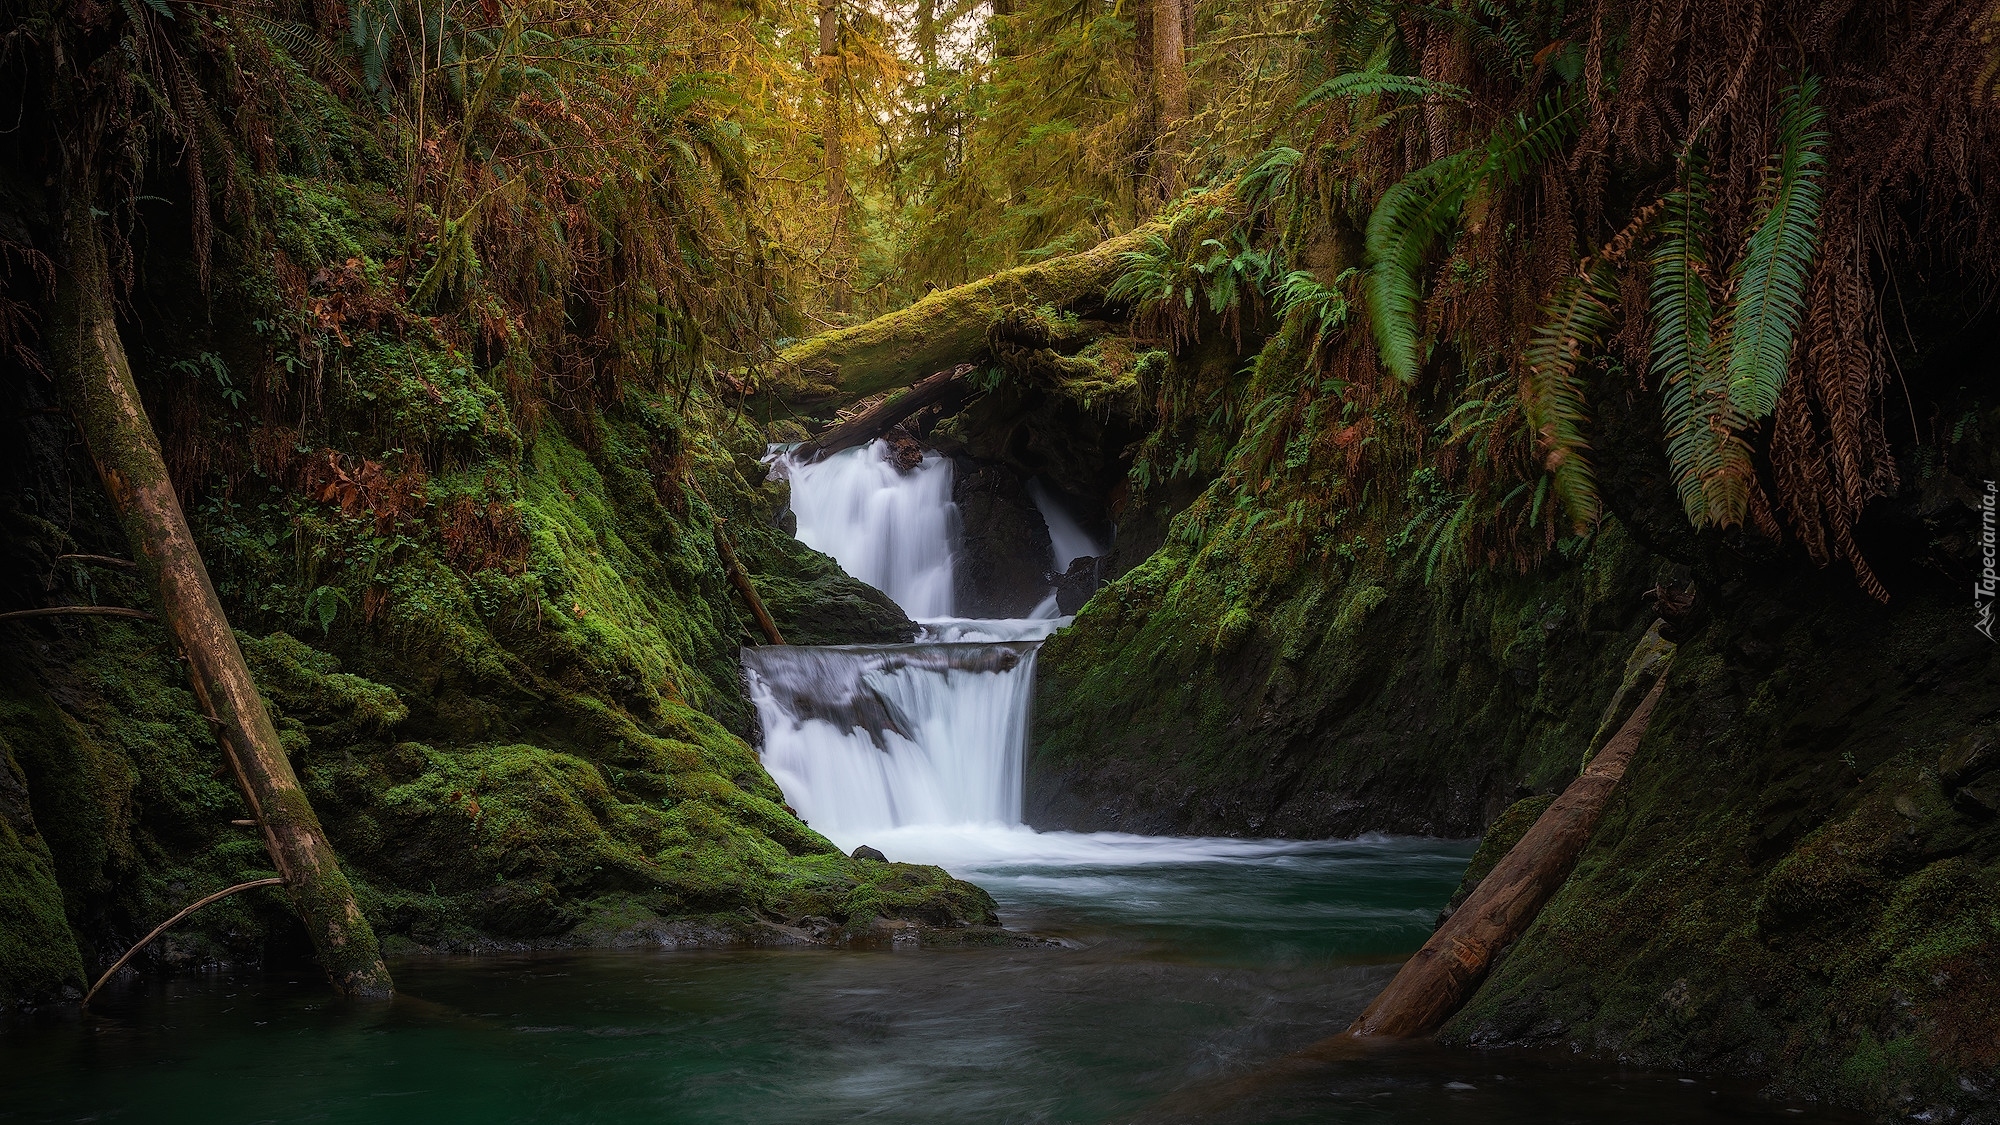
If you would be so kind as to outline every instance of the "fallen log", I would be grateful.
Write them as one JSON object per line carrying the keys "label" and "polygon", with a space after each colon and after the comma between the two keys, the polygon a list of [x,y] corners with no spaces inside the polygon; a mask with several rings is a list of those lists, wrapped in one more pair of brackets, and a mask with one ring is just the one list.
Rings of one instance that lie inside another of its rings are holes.
{"label": "fallen log", "polygon": [[1042,305],[1065,306],[1090,296],[1102,295],[1125,268],[1124,254],[1142,247],[1151,236],[1168,234],[1169,224],[1156,221],[1106,240],[1091,249],[1008,270],[966,284],[932,293],[909,306],[858,325],[821,333],[793,344],[778,354],[775,364],[784,397],[795,404],[838,396],[860,398],[900,385],[984,352],[988,329],[1009,307]]}
{"label": "fallen log", "polygon": [[392,985],[373,932],[294,773],[216,594],[166,468],[155,432],[140,399],[115,322],[111,276],[95,213],[95,174],[87,166],[67,168],[62,220],[62,259],[56,272],[48,335],[53,370],[70,402],[72,415],[129,542],[138,574],[153,590],[160,618],[184,652],[199,712],[212,717],[224,752],[252,814],[263,829],[267,849],[333,985],[351,995],[388,995]]}
{"label": "fallen log", "polygon": [[1484,979],[1495,957],[1520,936],[1564,883],[1584,849],[1645,732],[1667,681],[1663,665],[1654,665],[1652,685],[1614,735],[1521,839],[1344,1033],[1343,1037],[1411,1037],[1432,1034],[1463,1005]]}
{"label": "fallen log", "polygon": [[856,415],[829,428],[797,448],[793,455],[798,462],[810,464],[847,449],[862,445],[883,435],[910,416],[926,408],[944,402],[963,389],[963,377],[975,369],[973,364],[961,364],[949,370],[938,371]]}

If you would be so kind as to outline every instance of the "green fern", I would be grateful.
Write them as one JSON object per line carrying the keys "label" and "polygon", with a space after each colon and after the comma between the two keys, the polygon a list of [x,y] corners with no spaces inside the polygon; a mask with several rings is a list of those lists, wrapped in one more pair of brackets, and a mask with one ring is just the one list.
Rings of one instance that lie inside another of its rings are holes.
{"label": "green fern", "polygon": [[1419,316],[1422,296],[1420,274],[1423,259],[1432,244],[1455,226],[1482,163],[1474,152],[1464,152],[1442,158],[1410,174],[1387,190],[1371,215],[1365,237],[1369,269],[1365,294],[1383,362],[1394,375],[1407,382],[1415,379],[1421,367]]}
{"label": "green fern", "polygon": [[1422,289],[1421,266],[1432,244],[1455,227],[1466,203],[1475,193],[1489,194],[1503,189],[1559,155],[1575,128],[1576,102],[1570,95],[1545,96],[1532,114],[1518,113],[1494,131],[1484,148],[1451,154],[1411,173],[1386,192],[1370,217],[1365,239],[1369,266],[1367,297],[1383,363],[1399,380],[1414,381],[1421,367],[1419,317]]}
{"label": "green fern", "polygon": [[1762,213],[1731,276],[1735,298],[1728,321],[1727,371],[1731,402],[1746,421],[1754,422],[1773,414],[1789,365],[1796,333],[1805,309],[1807,287],[1818,241],[1825,134],[1823,112],[1816,104],[1817,78],[1786,90],[1780,119],[1779,150],[1767,168],[1758,203]]}
{"label": "green fern", "polygon": [[1668,196],[1661,241],[1651,256],[1650,300],[1654,329],[1651,345],[1651,371],[1661,394],[1669,463],[1686,515],[1696,527],[1740,524],[1747,505],[1751,469],[1748,446],[1741,437],[1741,419],[1731,402],[1722,351],[1713,335],[1714,315],[1706,276],[1707,188],[1699,166],[1694,167],[1684,187]]}
{"label": "green fern", "polygon": [[1613,321],[1618,287],[1613,269],[1601,260],[1592,264],[1585,274],[1565,280],[1547,310],[1548,317],[1536,331],[1524,354],[1528,372],[1522,388],[1522,406],[1531,428],[1545,451],[1545,464],[1579,534],[1598,521],[1601,503],[1583,429],[1586,417],[1585,398],[1579,370],[1586,355],[1601,349],[1603,334]]}
{"label": "green fern", "polygon": [[1463,87],[1412,75],[1393,74],[1370,70],[1341,74],[1319,85],[1300,99],[1295,108],[1304,109],[1320,103],[1340,98],[1358,99],[1367,97],[1396,96],[1419,98],[1439,98],[1460,102],[1468,101],[1471,93]]}

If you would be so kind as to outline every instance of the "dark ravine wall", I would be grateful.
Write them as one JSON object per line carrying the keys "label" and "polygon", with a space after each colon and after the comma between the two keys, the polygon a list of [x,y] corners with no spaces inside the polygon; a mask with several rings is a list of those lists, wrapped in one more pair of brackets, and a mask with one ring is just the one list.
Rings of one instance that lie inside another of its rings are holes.
{"label": "dark ravine wall", "polygon": [[[784,633],[802,643],[893,641],[915,633],[900,610],[777,527],[784,492],[762,474],[763,433],[720,403],[631,394],[620,406],[553,412],[414,322],[377,332],[350,325],[352,345],[332,354],[311,406],[225,399],[204,363],[254,372],[267,345],[247,329],[274,296],[252,267],[222,260],[210,314],[190,315],[188,262],[164,251],[143,269],[127,340],[201,547],[297,770],[373,923],[392,950],[871,939],[874,918],[908,919],[961,935],[994,918],[990,897],[934,868],[851,860],[795,818],[745,739],[753,725],[736,658],[750,619],[717,560],[712,520],[718,516]],[[270,871],[255,832],[230,823],[247,815],[165,634],[148,621],[55,618],[0,624],[0,1007],[70,999],[133,940],[202,894]],[[148,608],[147,592],[122,571],[56,560],[61,553],[128,554],[49,382],[8,355],[0,440],[0,609],[91,603]],[[203,910],[135,963],[143,973],[301,953],[301,934],[279,895],[254,891]],[[381,233],[322,197],[316,236],[371,244]]]}
{"label": "dark ravine wall", "polygon": [[1967,764],[1968,752],[1992,744],[2000,711],[2000,650],[1970,628],[1970,612],[1954,588],[1912,591],[1886,609],[1819,582],[1753,590],[1681,645],[1661,707],[1619,794],[1570,881],[1444,1034],[1450,1043],[1525,1044],[1612,1054],[1639,1064],[1775,1075],[1789,1088],[1916,1120],[1995,1120],[2000,1113],[2000,784],[2000,754]]}
{"label": "dark ravine wall", "polygon": [[1973,630],[1980,482],[1993,476],[2000,411],[1981,404],[1977,382],[1991,361],[1940,352],[1912,396],[1945,425],[1928,449],[1903,448],[1904,492],[1871,512],[1863,545],[1895,595],[1887,607],[1864,597],[1848,574],[1742,535],[1698,537],[1675,527],[1659,474],[1637,461],[1612,484],[1613,500],[1637,517],[1639,536],[1617,518],[1530,577],[1427,571],[1423,553],[1400,546],[1395,519],[1348,527],[1358,546],[1302,561],[1240,508],[1198,500],[1170,520],[1160,550],[1104,588],[1042,650],[1027,805],[1037,827],[1327,837],[1369,831],[1478,835],[1518,801],[1543,800],[1574,776],[1634,642],[1663,608],[1681,648],[1650,732],[1574,876],[1443,1034],[1456,1045],[1552,1047],[1662,1067],[1768,1076],[1781,1088],[1903,1119],[2000,1122],[2000,648]]}
{"label": "dark ravine wall", "polygon": [[1257,537],[1219,536],[1197,550],[1174,542],[1095,596],[1068,628],[1043,648],[1027,797],[1028,821],[1042,828],[1328,838],[1372,831],[1474,836],[1513,799],[1573,775],[1632,645],[1652,620],[1642,595],[1655,581],[1646,556],[1613,530],[1581,563],[1533,581],[1478,575],[1427,589],[1419,565],[1332,565],[1322,572],[1303,571],[1253,594]]}

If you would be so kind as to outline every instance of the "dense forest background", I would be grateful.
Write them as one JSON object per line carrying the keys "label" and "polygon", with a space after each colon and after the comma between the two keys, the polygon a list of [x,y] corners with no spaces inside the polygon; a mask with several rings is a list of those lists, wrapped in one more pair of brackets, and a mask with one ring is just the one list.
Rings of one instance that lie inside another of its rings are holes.
{"label": "dense forest background", "polygon": [[[828,938],[889,920],[990,937],[991,899],[937,869],[848,859],[795,817],[757,762],[735,652],[762,637],[731,581],[734,556],[793,643],[907,639],[904,615],[784,531],[785,493],[758,458],[883,390],[965,362],[965,393],[909,422],[909,437],[959,459],[969,536],[1047,544],[1020,482],[1039,478],[1113,542],[1074,625],[1045,646],[1029,800],[1037,825],[1253,834],[1476,833],[1573,778],[1638,639],[1660,618],[1682,650],[1634,782],[1574,878],[1446,1038],[1595,1049],[1657,1063],[1750,1071],[1888,1112],[1991,1110],[2000,1041],[2000,678],[1970,601],[2000,414],[1992,385],[2000,251],[2000,9],[1979,0],[1279,0],[1079,0],[511,3],[506,0],[5,0],[0,67],[0,359],[5,371],[0,609],[150,605],[114,509],[73,418],[84,304],[109,308],[180,502],[292,760],[373,925],[391,950]],[[71,995],[139,935],[201,893],[269,871],[171,641],[146,620],[64,615],[0,623],[0,1003]],[[148,956],[154,970],[280,955],[302,941],[282,902],[241,896]],[[981,564],[1052,581],[1030,556]]]}

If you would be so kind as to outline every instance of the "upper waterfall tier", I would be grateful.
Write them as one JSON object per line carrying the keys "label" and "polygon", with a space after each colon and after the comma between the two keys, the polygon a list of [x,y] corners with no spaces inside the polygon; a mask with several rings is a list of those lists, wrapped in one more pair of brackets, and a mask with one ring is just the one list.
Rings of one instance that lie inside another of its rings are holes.
{"label": "upper waterfall tier", "polygon": [[954,609],[953,554],[958,536],[951,461],[931,451],[914,469],[899,471],[888,444],[877,441],[810,464],[800,464],[780,453],[775,466],[789,478],[798,540],[833,557],[851,576],[884,592],[913,619],[950,618]]}

